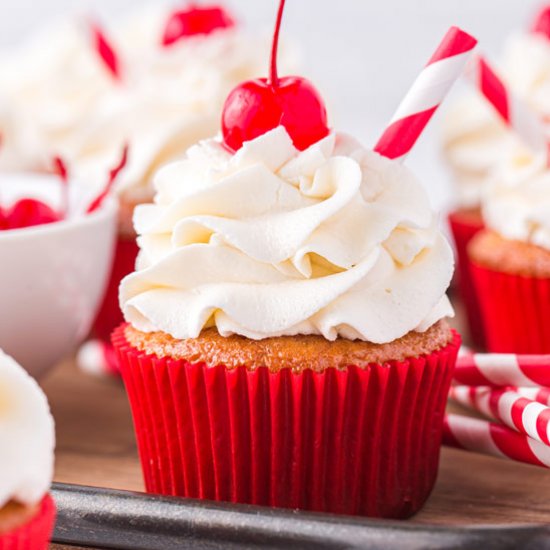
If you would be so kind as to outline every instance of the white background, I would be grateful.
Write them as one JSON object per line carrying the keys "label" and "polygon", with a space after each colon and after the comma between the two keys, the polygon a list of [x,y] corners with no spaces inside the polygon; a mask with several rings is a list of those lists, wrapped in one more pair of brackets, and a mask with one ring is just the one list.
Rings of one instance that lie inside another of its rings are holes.
{"label": "white background", "polygon": [[[328,99],[333,126],[356,135],[368,145],[372,145],[404,94],[448,27],[454,23],[479,38],[482,50],[494,58],[507,34],[526,27],[540,4],[537,0],[288,0],[283,32],[301,45],[308,74]],[[141,0],[0,0],[0,46],[8,46],[15,43],[47,19],[69,12],[82,13],[99,13],[104,20],[111,21],[139,4]],[[438,162],[437,147],[437,116],[407,161],[429,187],[434,203],[440,206],[449,197],[449,186]],[[249,26],[265,29],[272,27],[277,0],[226,0],[226,4]]]}

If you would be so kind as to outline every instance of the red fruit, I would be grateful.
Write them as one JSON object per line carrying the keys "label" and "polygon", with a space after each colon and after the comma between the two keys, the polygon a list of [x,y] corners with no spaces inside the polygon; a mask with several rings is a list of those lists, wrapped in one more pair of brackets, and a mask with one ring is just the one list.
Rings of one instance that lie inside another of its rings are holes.
{"label": "red fruit", "polygon": [[46,224],[59,221],[63,218],[46,204],[38,200],[32,199],[21,199],[6,213],[7,221],[7,225],[6,229],[16,229]]}
{"label": "red fruit", "polygon": [[166,25],[162,39],[162,46],[169,46],[186,37],[198,35],[207,35],[218,29],[230,28],[234,26],[235,22],[231,16],[220,6],[199,7],[192,5],[185,9],[173,12],[170,16]]}
{"label": "red fruit", "polygon": [[536,33],[540,33],[544,35],[550,40],[550,5],[541,10],[535,19],[533,24],[531,28],[531,32]]}
{"label": "red fruit", "polygon": [[225,146],[234,151],[240,149],[244,141],[249,141],[280,125],[284,126],[298,149],[303,150],[324,137],[329,133],[326,110],[323,100],[313,85],[306,79],[296,76],[286,77],[279,79],[277,72],[277,54],[280,29],[285,0],[281,0],[275,28],[271,58],[271,73],[269,79],[261,78],[244,82],[236,87],[228,96],[222,114],[222,128]]}

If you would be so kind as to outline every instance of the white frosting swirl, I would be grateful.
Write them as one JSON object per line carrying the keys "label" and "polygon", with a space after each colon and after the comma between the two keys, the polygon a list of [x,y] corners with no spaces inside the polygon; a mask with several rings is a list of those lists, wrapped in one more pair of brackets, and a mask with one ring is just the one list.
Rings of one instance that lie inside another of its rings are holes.
{"label": "white frosting swirl", "polygon": [[189,150],[187,159],[166,166],[156,175],[156,204],[137,207],[134,221],[141,249],[137,272],[127,277],[121,285],[120,300],[126,319],[141,331],[163,331],[179,339],[197,337],[203,328],[215,325],[222,335],[240,334],[253,339],[296,334],[319,334],[330,340],[340,337],[383,343],[395,340],[412,330],[422,331],[453,312],[445,295],[453,270],[452,251],[439,230],[425,191],[406,168],[365,149],[348,136],[332,134],[301,153],[295,149],[285,129],[280,127],[248,143],[232,157],[217,140],[206,141]]}
{"label": "white frosting swirl", "polygon": [[459,98],[447,111],[442,124],[442,131],[443,151],[447,162],[453,173],[454,181],[456,185],[456,200],[459,205],[465,207],[479,206],[483,190],[483,186],[491,170],[508,155],[514,150],[521,147],[520,143],[495,114],[493,108],[476,92],[472,91]]}
{"label": "white frosting swirl", "polygon": [[483,215],[487,226],[507,238],[531,243],[550,250],[550,173],[544,156],[535,157],[525,154],[517,154],[512,156],[496,170],[490,179],[483,200]]}
{"label": "white frosting swirl", "polygon": [[34,380],[15,361],[0,350],[0,472],[0,508],[12,500],[25,505],[32,505],[38,503],[48,491],[53,477],[54,451],[55,441],[54,424],[45,395]]}

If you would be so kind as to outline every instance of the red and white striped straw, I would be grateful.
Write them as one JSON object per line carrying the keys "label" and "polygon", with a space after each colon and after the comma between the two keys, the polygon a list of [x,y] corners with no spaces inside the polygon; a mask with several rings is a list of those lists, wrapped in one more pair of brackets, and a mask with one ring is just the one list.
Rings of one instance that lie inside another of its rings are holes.
{"label": "red and white striped straw", "polygon": [[531,32],[541,34],[550,40],[550,6],[544,6],[539,12],[535,18],[531,27]]}
{"label": "red and white striped straw", "polygon": [[482,420],[459,415],[450,414],[445,417],[443,435],[443,441],[444,445],[502,458],[506,458],[525,463],[543,467],[550,468],[550,447],[528,437],[502,425]]}
{"label": "red and white striped straw", "polygon": [[450,397],[460,403],[480,412],[490,418],[500,421],[505,425],[546,445],[550,445],[550,408],[510,390],[497,390],[487,387],[453,386],[450,392]]}
{"label": "red and white striped straw", "polygon": [[505,124],[533,151],[546,151],[546,140],[544,127],[541,120],[527,105],[511,92],[488,62],[483,56],[477,56],[472,63],[472,70],[467,72],[477,89],[494,108]]}
{"label": "red and white striped straw", "polygon": [[454,375],[454,383],[472,386],[496,386],[505,387],[511,385],[525,387],[550,387],[550,355],[486,354],[459,354]]}
{"label": "red and white striped straw", "polygon": [[517,393],[523,397],[525,397],[534,401],[550,407],[550,388],[540,388],[532,387],[534,388],[510,386],[508,389]]}
{"label": "red and white striped straw", "polygon": [[439,46],[402,101],[386,129],[374,148],[381,155],[391,159],[404,160],[414,145],[429,121],[450,90],[452,86],[462,73],[468,59],[478,41],[457,27],[451,27],[443,39]]}

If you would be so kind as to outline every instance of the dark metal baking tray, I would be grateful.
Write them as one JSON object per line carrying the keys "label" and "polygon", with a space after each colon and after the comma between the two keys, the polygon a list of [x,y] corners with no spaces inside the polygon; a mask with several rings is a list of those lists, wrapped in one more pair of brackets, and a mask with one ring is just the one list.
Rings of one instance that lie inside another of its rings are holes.
{"label": "dark metal baking tray", "polygon": [[58,515],[53,542],[99,548],[141,550],[166,550],[191,548],[196,550],[245,549],[374,549],[454,549],[497,550],[518,549],[529,550],[550,549],[550,526],[473,527],[461,528],[424,525],[405,521],[388,521],[242,505],[157,496],[131,492],[63,484],[54,484],[53,493],[58,509]]}

